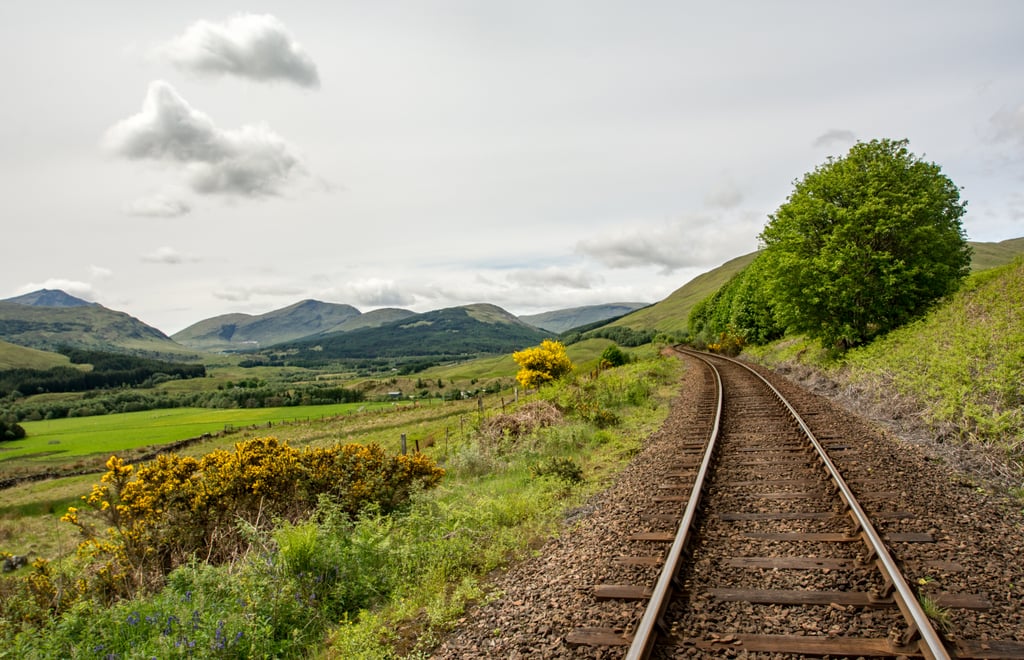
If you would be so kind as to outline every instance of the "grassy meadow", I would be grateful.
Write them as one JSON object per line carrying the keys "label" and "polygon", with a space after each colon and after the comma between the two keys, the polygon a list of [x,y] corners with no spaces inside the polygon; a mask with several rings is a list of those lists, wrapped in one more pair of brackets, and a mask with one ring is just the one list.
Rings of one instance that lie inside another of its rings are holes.
{"label": "grassy meadow", "polygon": [[29,462],[41,465],[55,465],[98,454],[106,455],[142,447],[153,447],[224,430],[257,425],[268,427],[277,424],[320,418],[334,417],[387,407],[392,404],[364,402],[328,405],[245,409],[176,408],[94,416],[22,422],[27,438],[6,443],[0,455],[0,476],[6,465],[24,465]]}

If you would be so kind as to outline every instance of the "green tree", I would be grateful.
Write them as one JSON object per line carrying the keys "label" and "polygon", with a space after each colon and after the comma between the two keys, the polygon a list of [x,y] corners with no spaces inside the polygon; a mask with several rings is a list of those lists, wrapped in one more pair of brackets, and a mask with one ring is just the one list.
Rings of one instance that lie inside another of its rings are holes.
{"label": "green tree", "polygon": [[776,314],[784,326],[821,340],[823,345],[842,349],[861,344],[922,314],[937,299],[954,291],[969,272],[971,253],[960,224],[966,205],[953,182],[933,163],[923,161],[908,150],[908,140],[884,140],[856,143],[844,158],[830,159],[796,182],[793,193],[771,218],[760,236],[764,246],[765,287]]}
{"label": "green tree", "polygon": [[623,352],[617,345],[613,344],[605,348],[600,357],[600,365],[610,367],[617,367],[627,364],[630,360],[629,355]]}
{"label": "green tree", "polygon": [[24,438],[27,435],[23,428],[17,423],[13,421],[0,419],[0,441],[9,440],[16,440]]}

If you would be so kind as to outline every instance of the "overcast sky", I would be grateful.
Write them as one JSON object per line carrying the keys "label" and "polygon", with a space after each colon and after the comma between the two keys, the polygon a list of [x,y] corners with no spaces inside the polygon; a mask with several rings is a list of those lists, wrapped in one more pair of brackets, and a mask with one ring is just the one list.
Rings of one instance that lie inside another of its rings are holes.
{"label": "overcast sky", "polygon": [[0,298],[52,287],[124,311],[170,334],[207,317],[229,312],[262,313],[308,298],[372,309],[391,306],[421,311],[488,301],[519,315],[610,301],[659,301],[695,276],[757,247],[757,235],[803,174],[861,140],[908,138],[912,152],[940,165],[969,202],[964,224],[970,240],[997,241],[1024,234],[1024,2],[731,2],[557,1],[194,2],[38,1],[0,3],[0,57],[6,64],[0,108],[0,167],[3,259]]}

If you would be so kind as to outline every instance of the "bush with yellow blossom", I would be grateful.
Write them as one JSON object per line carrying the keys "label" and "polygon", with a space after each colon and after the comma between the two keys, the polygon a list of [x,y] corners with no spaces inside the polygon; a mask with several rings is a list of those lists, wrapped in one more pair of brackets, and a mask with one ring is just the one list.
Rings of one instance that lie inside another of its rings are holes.
{"label": "bush with yellow blossom", "polygon": [[570,372],[574,367],[566,352],[565,346],[560,342],[552,340],[543,340],[539,346],[529,348],[513,353],[513,358],[520,367],[516,377],[519,384],[526,389],[531,389],[552,381]]}
{"label": "bush with yellow blossom", "polygon": [[80,589],[107,600],[157,585],[170,571],[194,557],[215,564],[235,558],[249,547],[245,529],[268,529],[274,521],[298,521],[314,509],[322,495],[331,496],[343,513],[352,516],[371,503],[386,512],[400,506],[414,489],[436,486],[445,472],[430,458],[420,454],[390,456],[378,445],[339,444],[332,447],[298,450],[270,436],[237,443],[233,451],[218,450],[199,458],[165,454],[137,469],[114,455],[107,461],[107,471],[84,499],[89,514],[72,507],[62,519],[78,527],[84,537],[78,552],[92,569]]}

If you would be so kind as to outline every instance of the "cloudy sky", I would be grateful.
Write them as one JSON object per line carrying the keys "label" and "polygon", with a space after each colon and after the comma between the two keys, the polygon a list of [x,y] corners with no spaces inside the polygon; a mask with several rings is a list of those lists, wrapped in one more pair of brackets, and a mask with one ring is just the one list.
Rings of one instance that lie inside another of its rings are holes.
{"label": "cloudy sky", "polygon": [[1024,2],[781,2],[384,0],[379,2],[167,2],[39,0],[0,3],[0,58],[7,63],[0,106],[0,168],[3,259],[0,298],[52,287],[129,313],[170,334],[204,318],[228,312],[262,313],[308,298],[354,305],[364,311],[391,305],[421,311],[488,301],[519,315],[609,301],[658,301],[700,273],[757,248],[756,236],[802,175],[861,139],[908,138],[913,152],[939,164],[969,202],[965,225],[970,240],[993,241],[1024,236]]}

